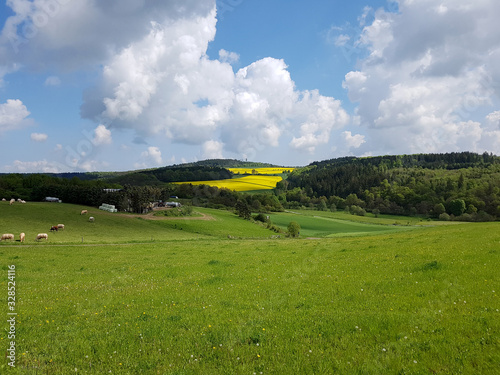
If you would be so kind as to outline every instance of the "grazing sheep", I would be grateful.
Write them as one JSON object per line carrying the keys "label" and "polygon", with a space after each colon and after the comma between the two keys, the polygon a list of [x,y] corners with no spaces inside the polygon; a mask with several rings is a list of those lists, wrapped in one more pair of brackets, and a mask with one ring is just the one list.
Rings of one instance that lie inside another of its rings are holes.
{"label": "grazing sheep", "polygon": [[21,203],[24,204],[27,202],[25,200],[21,200]]}
{"label": "grazing sheep", "polygon": [[57,225],[58,229],[63,230],[64,230],[64,224],[59,224]]}
{"label": "grazing sheep", "polygon": [[2,201],[6,201],[6,199],[4,198],[2,198]]}
{"label": "grazing sheep", "polygon": [[89,212],[86,210],[82,210],[81,213],[81,215],[87,214]]}
{"label": "grazing sheep", "polygon": [[11,199],[10,201],[10,205],[12,205],[15,201],[15,199]]}
{"label": "grazing sheep", "polygon": [[12,234],[3,234],[0,239],[0,241],[3,240],[14,240],[14,235]]}
{"label": "grazing sheep", "polygon": [[94,222],[95,221],[94,217],[89,217],[89,222]]}
{"label": "grazing sheep", "polygon": [[20,241],[21,243],[25,241],[25,233],[20,233]]}
{"label": "grazing sheep", "polygon": [[56,226],[52,226],[50,229],[50,231],[58,231],[58,227]]}
{"label": "grazing sheep", "polygon": [[45,233],[39,233],[36,238],[37,241],[41,239],[45,239],[48,240],[48,235]]}

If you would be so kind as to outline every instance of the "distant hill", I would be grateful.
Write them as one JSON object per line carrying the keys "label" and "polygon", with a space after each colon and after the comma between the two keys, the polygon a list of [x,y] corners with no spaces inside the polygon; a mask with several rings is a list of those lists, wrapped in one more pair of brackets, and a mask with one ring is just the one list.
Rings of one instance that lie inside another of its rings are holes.
{"label": "distant hill", "polygon": [[163,183],[174,182],[209,180],[231,178],[230,174],[221,172],[221,169],[232,168],[251,168],[278,167],[278,165],[267,163],[242,161],[234,159],[208,159],[200,161],[180,164],[156,168],[137,170],[114,172],[77,172],[49,173],[45,175],[67,179],[77,178],[83,181],[101,180],[113,183],[137,185],[158,185]]}
{"label": "distant hill", "polygon": [[177,182],[206,181],[228,179],[232,178],[232,173],[226,168],[248,167],[246,168],[274,167],[274,165],[268,163],[250,162],[246,162],[233,159],[212,159],[206,160],[145,170],[128,172],[112,176],[104,177],[106,181],[123,185],[133,185],[138,186],[153,185],[159,185],[167,183]]}
{"label": "distant hill", "polygon": [[186,163],[179,165],[175,165],[171,167],[193,167],[198,166],[211,167],[234,168],[256,168],[275,167],[279,167],[278,165],[266,163],[256,162],[252,162],[244,161],[233,159],[209,159],[190,163]]}
{"label": "distant hill", "polygon": [[208,180],[213,180],[228,179],[232,178],[232,174],[225,168],[214,166],[171,166],[147,170],[129,173],[106,179],[106,181],[123,185],[145,186],[148,185],[155,186],[173,182],[184,182]]}

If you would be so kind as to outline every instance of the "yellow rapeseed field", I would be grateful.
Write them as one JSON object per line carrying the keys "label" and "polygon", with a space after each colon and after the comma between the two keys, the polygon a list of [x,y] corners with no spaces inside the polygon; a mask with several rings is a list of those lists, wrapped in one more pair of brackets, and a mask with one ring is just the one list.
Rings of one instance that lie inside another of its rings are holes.
{"label": "yellow rapeseed field", "polygon": [[252,176],[247,176],[239,178],[220,180],[205,181],[183,182],[175,183],[178,184],[187,183],[195,185],[205,185],[214,186],[220,188],[226,188],[231,190],[240,191],[262,190],[267,189],[271,189],[275,188],[277,183],[283,179],[278,176],[272,176],[254,175]]}
{"label": "yellow rapeseed field", "polygon": [[265,168],[226,168],[230,171],[235,174],[280,174],[286,172],[290,172],[294,170],[296,168],[288,167],[269,167]]}

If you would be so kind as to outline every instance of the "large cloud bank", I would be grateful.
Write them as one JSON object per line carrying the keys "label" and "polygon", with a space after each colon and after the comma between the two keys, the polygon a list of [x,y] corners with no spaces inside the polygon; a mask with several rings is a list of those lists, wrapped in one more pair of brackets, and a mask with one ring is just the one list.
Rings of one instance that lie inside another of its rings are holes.
{"label": "large cloud bank", "polygon": [[[97,71],[97,79],[83,94],[80,116],[95,122],[91,143],[96,147],[114,147],[113,133],[121,130],[133,132],[137,144],[147,144],[147,151],[138,153],[138,163],[145,166],[164,162],[162,145],[172,143],[194,145],[202,157],[240,156],[252,159],[261,152],[279,149],[281,155],[304,155],[302,161],[351,154],[373,154],[458,151],[463,150],[500,152],[500,111],[498,98],[500,77],[500,25],[496,19],[500,11],[500,3],[490,0],[402,0],[388,2],[397,5],[392,11],[367,9],[359,18],[360,32],[356,39],[339,29],[334,48],[349,48],[359,53],[357,68],[344,75],[343,87],[356,107],[352,114],[348,114],[339,100],[321,94],[316,90],[299,90],[295,85],[285,61],[269,56],[238,69],[233,68],[238,61],[238,53],[221,49],[217,59],[207,56],[208,45],[216,36],[217,14],[214,0],[125,0],[121,2],[89,0],[6,0],[15,15],[8,18],[0,34],[0,81],[10,73],[23,69],[38,72]],[[18,99],[8,99],[0,108],[0,132],[19,128],[30,123],[28,108]],[[45,85],[57,86],[61,82],[52,77]]]}
{"label": "large cloud bank", "polygon": [[[109,129],[131,129],[137,133],[136,141],[143,144],[153,137],[163,136],[172,142],[199,145],[203,156],[221,156],[226,152],[253,158],[258,150],[282,146],[314,153],[316,146],[328,143],[331,130],[345,126],[350,119],[337,100],[320,95],[317,91],[297,91],[284,60],[268,57],[235,71],[231,65],[239,59],[237,53],[220,50],[219,59],[210,59],[207,55],[208,44],[215,38],[217,17],[214,1],[165,1],[129,0],[114,6],[110,2],[58,0],[46,1],[8,0],[16,15],[8,19],[2,33],[2,48],[8,52],[2,62],[5,67],[16,69],[19,60],[32,69],[78,69],[100,64],[102,68],[98,84],[86,91],[81,109],[82,117],[94,120],[99,126],[95,132],[104,133],[103,124]],[[111,143],[108,134],[105,143]]]}
{"label": "large cloud bank", "polygon": [[301,92],[296,89],[284,61],[273,58],[264,58],[234,72],[230,62],[237,60],[235,54],[221,51],[221,60],[210,60],[206,54],[208,43],[214,39],[216,31],[216,12],[213,8],[207,15],[178,20],[174,22],[152,23],[149,32],[143,39],[131,44],[110,59],[104,68],[101,85],[88,91],[82,110],[83,116],[108,124],[112,128],[133,128],[141,138],[161,134],[175,142],[203,145],[204,155],[221,156],[220,148],[240,155],[252,157],[258,150],[268,147],[278,147],[282,138],[300,129],[298,136],[291,141],[291,147],[313,151],[315,146],[327,142],[330,130],[346,125],[349,118],[337,100],[320,95],[317,91]]}
{"label": "large cloud bank", "polygon": [[486,0],[474,2],[465,0],[399,0],[399,12],[376,11],[372,21],[364,27],[356,47],[368,50],[368,56],[360,61],[360,69],[347,73],[344,84],[351,100],[358,103],[357,120],[364,129],[367,141],[360,149],[372,154],[458,151],[462,150],[500,152],[500,130],[498,120],[500,69],[500,29],[497,18],[500,13],[500,3],[493,0]]}

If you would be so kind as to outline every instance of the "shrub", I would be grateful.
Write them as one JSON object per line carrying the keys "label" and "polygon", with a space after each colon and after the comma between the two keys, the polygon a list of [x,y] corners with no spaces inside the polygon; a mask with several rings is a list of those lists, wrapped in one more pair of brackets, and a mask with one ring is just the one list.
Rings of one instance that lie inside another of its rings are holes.
{"label": "shrub", "polygon": [[269,221],[268,216],[262,213],[260,213],[252,217],[255,219],[253,220],[259,221],[265,223],[271,222]]}
{"label": "shrub", "polygon": [[439,216],[439,220],[444,221],[449,221],[450,219],[450,215],[449,215],[446,213],[441,213]]}
{"label": "shrub", "polygon": [[300,226],[297,222],[293,221],[289,223],[287,228],[287,232],[290,237],[297,237],[300,233]]}
{"label": "shrub", "polygon": [[354,215],[360,216],[364,216],[366,215],[366,211],[362,208],[359,206],[355,205],[351,205],[349,209],[349,212]]}

